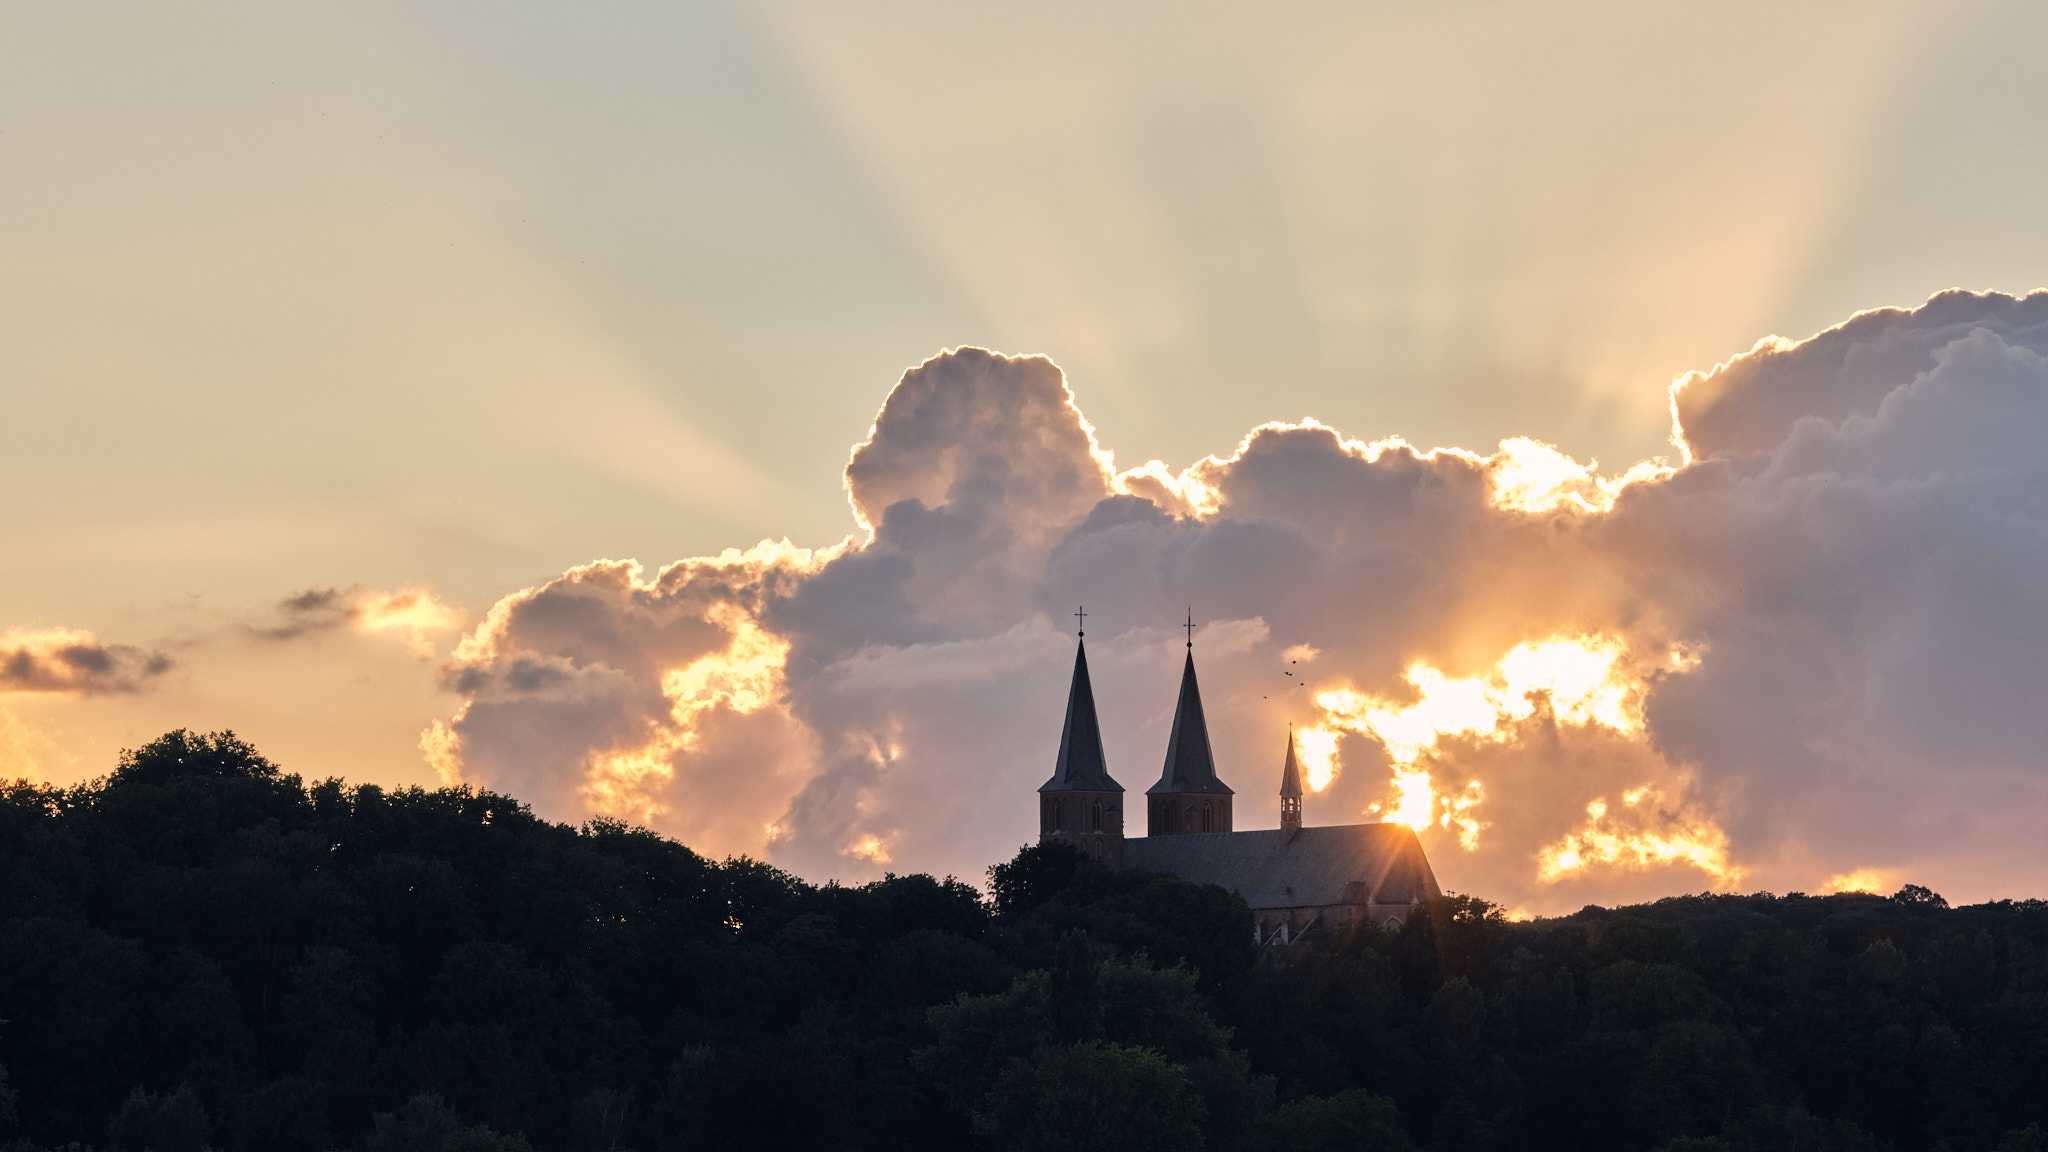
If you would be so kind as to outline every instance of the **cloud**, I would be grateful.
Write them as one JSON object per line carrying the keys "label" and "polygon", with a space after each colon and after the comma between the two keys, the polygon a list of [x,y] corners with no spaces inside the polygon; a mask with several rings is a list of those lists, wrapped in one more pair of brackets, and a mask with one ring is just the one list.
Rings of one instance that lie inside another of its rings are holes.
{"label": "cloud", "polygon": [[83,696],[135,693],[170,669],[172,662],[167,655],[130,646],[104,644],[89,632],[59,628],[36,631],[16,630],[0,633],[0,693],[39,693]]}
{"label": "cloud", "polygon": [[559,815],[604,813],[658,825],[696,843],[756,852],[808,769],[810,736],[789,716],[783,683],[788,644],[758,622],[767,602],[816,569],[819,553],[767,543],[755,549],[673,564],[649,579],[635,562],[598,561],[499,601],[459,645],[444,672],[445,684],[465,698],[456,715],[425,733],[422,746],[439,774],[511,791]]}
{"label": "cloud", "polygon": [[1708,371],[1687,374],[1672,386],[1674,435],[1695,459],[1772,456],[1802,421],[1818,427],[1838,427],[1853,417],[1871,417],[1887,398],[1933,368],[1943,351],[1977,331],[2010,346],[2040,348],[2048,321],[2048,292],[2019,297],[1958,291],[1941,293],[1917,308],[1868,310],[1803,342],[1767,337],[1745,354]]}
{"label": "cloud", "polygon": [[341,630],[399,636],[421,656],[433,655],[433,636],[460,628],[461,614],[426,588],[383,591],[359,586],[311,588],[283,599],[275,606],[276,622],[250,626],[250,631],[266,640],[284,642]]}
{"label": "cloud", "polygon": [[1954,876],[2044,879],[2009,829],[2019,812],[2040,816],[2048,722],[2034,704],[2037,658],[2048,633],[2048,477],[2037,448],[2048,429],[2048,335],[2041,298],[1945,296],[1914,313],[1872,313],[1813,339],[1818,351],[1770,349],[1761,358],[1795,373],[1782,390],[1756,364],[1731,364],[1732,394],[1782,407],[1785,393],[1808,396],[1821,413],[1784,422],[1777,445],[1736,458],[1730,445],[1623,508],[1606,530],[1624,560],[1653,580],[1659,611],[1707,646],[1698,670],[1665,683],[1650,701],[1651,728],[1663,751],[1741,789],[1732,829],[1738,842],[1766,848],[1806,841],[1866,861],[1951,859]]}
{"label": "cloud", "polygon": [[869,877],[885,866],[973,874],[1035,834],[1031,792],[1050,770],[1072,652],[1070,613],[1087,604],[1091,658],[1113,774],[1136,796],[1159,771],[1184,639],[1175,624],[1190,603],[1212,738],[1247,828],[1271,822],[1288,725],[1297,726],[1312,783],[1311,822],[1393,817],[1421,827],[1446,883],[1533,909],[1733,884],[1816,889],[1859,870],[1985,893],[2048,883],[2033,846],[2048,805],[2048,715],[2034,703],[2048,620],[2048,487],[2037,448],[2048,434],[2048,298],[1949,293],[1917,309],[1867,313],[1803,342],[1772,341],[1672,387],[1678,465],[1652,459],[1612,474],[1522,437],[1484,453],[1351,438],[1312,420],[1259,426],[1226,455],[1118,469],[1051,361],[961,348],[906,372],[846,467],[854,534],[819,550],[777,541],[645,572],[632,562],[598,561],[502,599],[458,647],[443,676],[463,703],[422,740],[442,773],[524,794],[561,817],[608,813],[649,822],[712,852],[753,852],[813,876]]}

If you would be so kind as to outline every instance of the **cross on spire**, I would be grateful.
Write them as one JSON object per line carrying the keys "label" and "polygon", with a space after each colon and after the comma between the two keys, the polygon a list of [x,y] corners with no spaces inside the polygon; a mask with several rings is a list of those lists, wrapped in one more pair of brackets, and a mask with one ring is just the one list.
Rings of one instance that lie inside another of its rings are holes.
{"label": "cross on spire", "polygon": [[1192,619],[1191,605],[1188,611],[1187,623],[1184,626],[1188,636],[1187,642],[1187,646],[1191,651],[1192,645],[1192,636],[1196,626]]}
{"label": "cross on spire", "polygon": [[1077,607],[1075,615],[1078,621],[1077,630],[1077,637],[1085,637],[1085,606]]}

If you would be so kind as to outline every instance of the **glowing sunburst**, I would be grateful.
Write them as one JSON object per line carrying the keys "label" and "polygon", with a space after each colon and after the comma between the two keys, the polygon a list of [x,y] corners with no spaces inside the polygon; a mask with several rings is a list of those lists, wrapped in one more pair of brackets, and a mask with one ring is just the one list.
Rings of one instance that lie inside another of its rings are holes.
{"label": "glowing sunburst", "polygon": [[1623,642],[1603,635],[1559,636],[1515,645],[1481,676],[1453,677],[1423,661],[1412,663],[1405,676],[1414,698],[1404,703],[1342,686],[1315,694],[1321,720],[1296,736],[1313,787],[1320,792],[1339,771],[1339,736],[1348,733],[1372,739],[1384,749],[1394,769],[1387,798],[1367,808],[1381,819],[1420,830],[1435,827],[1454,832],[1461,847],[1475,850],[1486,823],[1478,814],[1486,792],[1481,781],[1469,779],[1450,789],[1441,788],[1427,762],[1445,740],[1506,741],[1518,725],[1546,705],[1559,724],[1632,734],[1641,730],[1645,681],[1631,665]]}

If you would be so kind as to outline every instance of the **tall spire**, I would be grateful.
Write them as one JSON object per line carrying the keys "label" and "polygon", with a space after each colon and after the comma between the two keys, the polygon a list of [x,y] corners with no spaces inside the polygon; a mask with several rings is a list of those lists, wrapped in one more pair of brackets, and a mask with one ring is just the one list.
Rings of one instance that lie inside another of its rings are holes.
{"label": "tall spire", "polygon": [[1085,654],[1085,639],[1077,638],[1076,656],[1057,762],[1053,775],[1038,791],[1123,792],[1122,787],[1108,773]]}
{"label": "tall spire", "polygon": [[1281,826],[1284,831],[1297,831],[1301,828],[1303,812],[1303,790],[1292,728],[1290,726],[1279,794],[1281,801]]}
{"label": "tall spire", "polygon": [[1193,660],[1191,646],[1185,660],[1179,696],[1161,778],[1147,794],[1177,793],[1232,795],[1232,790],[1217,777]]}

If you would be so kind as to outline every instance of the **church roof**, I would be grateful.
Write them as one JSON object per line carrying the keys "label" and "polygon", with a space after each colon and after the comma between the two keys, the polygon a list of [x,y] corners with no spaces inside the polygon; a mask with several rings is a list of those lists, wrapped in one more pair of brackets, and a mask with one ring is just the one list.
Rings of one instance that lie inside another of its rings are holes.
{"label": "church roof", "polygon": [[1147,795],[1189,793],[1230,795],[1234,792],[1217,777],[1190,647],[1186,658],[1176,711],[1160,780],[1147,790]]}
{"label": "church roof", "polygon": [[1052,777],[1038,790],[1042,793],[1063,791],[1122,792],[1123,788],[1108,773],[1086,660],[1084,641],[1078,641],[1072,680],[1056,766]]}
{"label": "church roof", "polygon": [[1400,824],[1382,823],[1304,828],[1291,834],[1282,829],[1152,836],[1123,841],[1124,866],[1172,874],[1193,882],[1219,885],[1238,894],[1254,909],[1311,907],[1350,904],[1407,904],[1442,894],[1413,829]]}
{"label": "church roof", "polygon": [[1290,728],[1279,795],[1284,798],[1299,798],[1304,795],[1296,753],[1293,733]]}

